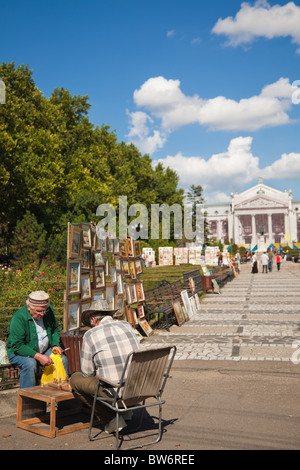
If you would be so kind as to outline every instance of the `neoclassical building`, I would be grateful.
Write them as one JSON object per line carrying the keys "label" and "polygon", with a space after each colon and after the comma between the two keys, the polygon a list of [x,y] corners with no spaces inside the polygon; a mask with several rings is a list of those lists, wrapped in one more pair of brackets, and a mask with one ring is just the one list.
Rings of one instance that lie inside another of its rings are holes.
{"label": "neoclassical building", "polygon": [[207,220],[210,225],[211,236],[218,241],[221,240],[223,244],[228,240],[239,245],[251,245],[251,247],[262,241],[266,244],[277,243],[285,243],[300,242],[300,199],[294,201],[291,190],[279,191],[264,184],[260,177],[258,184],[251,188],[241,193],[231,194],[231,202],[222,204],[205,205],[205,209],[207,214]]}

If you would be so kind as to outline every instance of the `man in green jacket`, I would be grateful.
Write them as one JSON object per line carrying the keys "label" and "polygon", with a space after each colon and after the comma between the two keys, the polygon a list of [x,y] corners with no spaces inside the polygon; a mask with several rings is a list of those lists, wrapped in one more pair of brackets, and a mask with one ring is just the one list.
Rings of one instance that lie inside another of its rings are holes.
{"label": "man in green jacket", "polygon": [[9,335],[8,341],[6,345],[8,358],[11,364],[21,369],[20,378],[20,388],[26,388],[36,386],[36,375],[38,364],[45,366],[52,364],[51,356],[54,346],[57,353],[61,355],[66,374],[68,374],[68,366],[66,356],[62,354],[62,350],[59,345],[60,341],[58,324],[55,318],[53,308],[50,306],[48,294],[43,291],[35,291],[30,294],[25,305],[14,314],[10,322]]}

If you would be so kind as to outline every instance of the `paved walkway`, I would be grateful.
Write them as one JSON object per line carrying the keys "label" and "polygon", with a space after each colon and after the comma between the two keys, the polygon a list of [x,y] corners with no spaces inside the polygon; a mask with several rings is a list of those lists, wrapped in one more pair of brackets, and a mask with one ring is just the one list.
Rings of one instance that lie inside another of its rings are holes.
{"label": "paved walkway", "polygon": [[165,331],[157,332],[145,341],[143,347],[155,347],[161,344],[176,344],[178,350],[176,360],[192,359],[197,360],[204,360],[261,361],[265,360],[280,361],[297,361],[297,350],[300,358],[300,265],[292,262],[283,262],[280,271],[274,270],[272,272],[252,274],[250,264],[242,265],[240,275],[224,286],[220,294],[209,293],[201,302],[201,309],[186,323],[180,327],[175,325],[171,327],[169,332]]}

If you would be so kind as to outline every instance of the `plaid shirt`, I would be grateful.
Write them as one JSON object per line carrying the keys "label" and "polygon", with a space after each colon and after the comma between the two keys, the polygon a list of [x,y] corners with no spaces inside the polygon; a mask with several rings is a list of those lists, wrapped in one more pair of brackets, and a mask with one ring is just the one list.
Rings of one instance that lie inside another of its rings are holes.
{"label": "plaid shirt", "polygon": [[109,316],[103,318],[98,326],[94,327],[86,332],[83,337],[83,341],[81,353],[81,371],[83,376],[88,377],[93,376],[98,374],[115,383],[120,381],[122,371],[128,354],[136,350],[140,347],[132,326],[127,321],[118,321],[114,320]]}

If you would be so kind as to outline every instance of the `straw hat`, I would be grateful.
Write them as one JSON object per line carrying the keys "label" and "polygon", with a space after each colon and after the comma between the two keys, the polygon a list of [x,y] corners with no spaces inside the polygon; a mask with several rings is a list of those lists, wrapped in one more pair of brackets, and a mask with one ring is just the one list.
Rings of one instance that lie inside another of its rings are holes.
{"label": "straw hat", "polygon": [[118,310],[116,309],[111,309],[108,304],[106,300],[102,299],[97,299],[99,300],[92,301],[88,309],[85,310],[82,314],[81,320],[84,325],[89,326],[90,326],[90,318],[91,316],[97,314],[108,315],[112,315]]}

